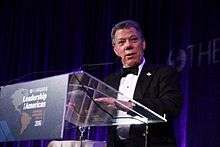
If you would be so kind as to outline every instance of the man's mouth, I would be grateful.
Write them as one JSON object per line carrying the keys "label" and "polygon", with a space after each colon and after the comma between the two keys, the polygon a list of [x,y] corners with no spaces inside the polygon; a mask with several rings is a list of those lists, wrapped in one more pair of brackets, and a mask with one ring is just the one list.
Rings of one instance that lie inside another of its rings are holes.
{"label": "man's mouth", "polygon": [[125,57],[128,58],[133,58],[135,55],[135,53],[128,53],[130,54],[126,54]]}

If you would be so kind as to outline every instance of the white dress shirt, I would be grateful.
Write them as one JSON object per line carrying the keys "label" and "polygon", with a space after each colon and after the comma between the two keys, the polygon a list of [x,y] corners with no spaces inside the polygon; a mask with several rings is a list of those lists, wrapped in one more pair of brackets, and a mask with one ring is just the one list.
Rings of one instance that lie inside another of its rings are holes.
{"label": "white dress shirt", "polygon": [[[144,57],[142,62],[138,67],[138,75],[130,74],[129,74],[126,76],[121,78],[119,88],[119,92],[123,94],[125,96],[119,95],[118,95],[117,99],[119,100],[128,101],[128,97],[129,99],[133,99],[134,93],[136,87],[137,81],[142,69],[144,64],[145,64],[145,60]],[[117,132],[120,138],[121,139],[125,139],[129,137],[129,131],[130,125],[121,125],[117,127]],[[131,116],[127,114],[128,113],[123,111],[118,111],[118,117],[123,116],[121,117]],[[126,120],[122,120],[118,119],[118,123],[122,122],[122,121],[128,121]],[[127,122],[124,122],[125,123]]]}

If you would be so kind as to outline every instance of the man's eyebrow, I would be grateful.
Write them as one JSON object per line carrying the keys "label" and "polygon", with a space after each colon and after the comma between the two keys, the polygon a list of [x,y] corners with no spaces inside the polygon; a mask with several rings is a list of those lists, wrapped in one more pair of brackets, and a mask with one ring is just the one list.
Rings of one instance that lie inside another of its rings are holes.
{"label": "man's eyebrow", "polygon": [[125,40],[127,38],[119,38],[116,40]]}
{"label": "man's eyebrow", "polygon": [[128,37],[123,37],[117,38],[115,39],[121,40],[133,37],[138,37],[138,35],[132,34],[132,35]]}

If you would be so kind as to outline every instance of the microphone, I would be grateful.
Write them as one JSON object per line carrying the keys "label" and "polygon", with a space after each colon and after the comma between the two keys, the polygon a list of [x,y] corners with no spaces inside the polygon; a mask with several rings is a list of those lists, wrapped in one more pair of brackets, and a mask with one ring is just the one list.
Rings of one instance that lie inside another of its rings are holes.
{"label": "microphone", "polygon": [[88,64],[84,64],[78,69],[83,70],[91,70],[103,67],[104,66],[109,66],[115,64],[115,62],[100,62],[102,63]]}
{"label": "microphone", "polygon": [[104,80],[104,79],[106,76],[107,75],[110,73],[111,73],[117,69],[117,62],[103,62],[99,63],[89,64],[84,64],[78,69],[89,73],[92,75],[96,75],[94,76],[100,79]]}

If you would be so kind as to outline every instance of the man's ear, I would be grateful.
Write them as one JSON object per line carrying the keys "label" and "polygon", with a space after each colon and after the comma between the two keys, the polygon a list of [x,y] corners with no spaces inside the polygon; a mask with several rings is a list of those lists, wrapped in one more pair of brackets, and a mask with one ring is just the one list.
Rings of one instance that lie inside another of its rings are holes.
{"label": "man's ear", "polygon": [[146,41],[144,39],[142,43],[143,49],[144,50],[146,50]]}
{"label": "man's ear", "polygon": [[116,47],[114,45],[112,46],[114,51],[116,55],[120,57],[120,56]]}

